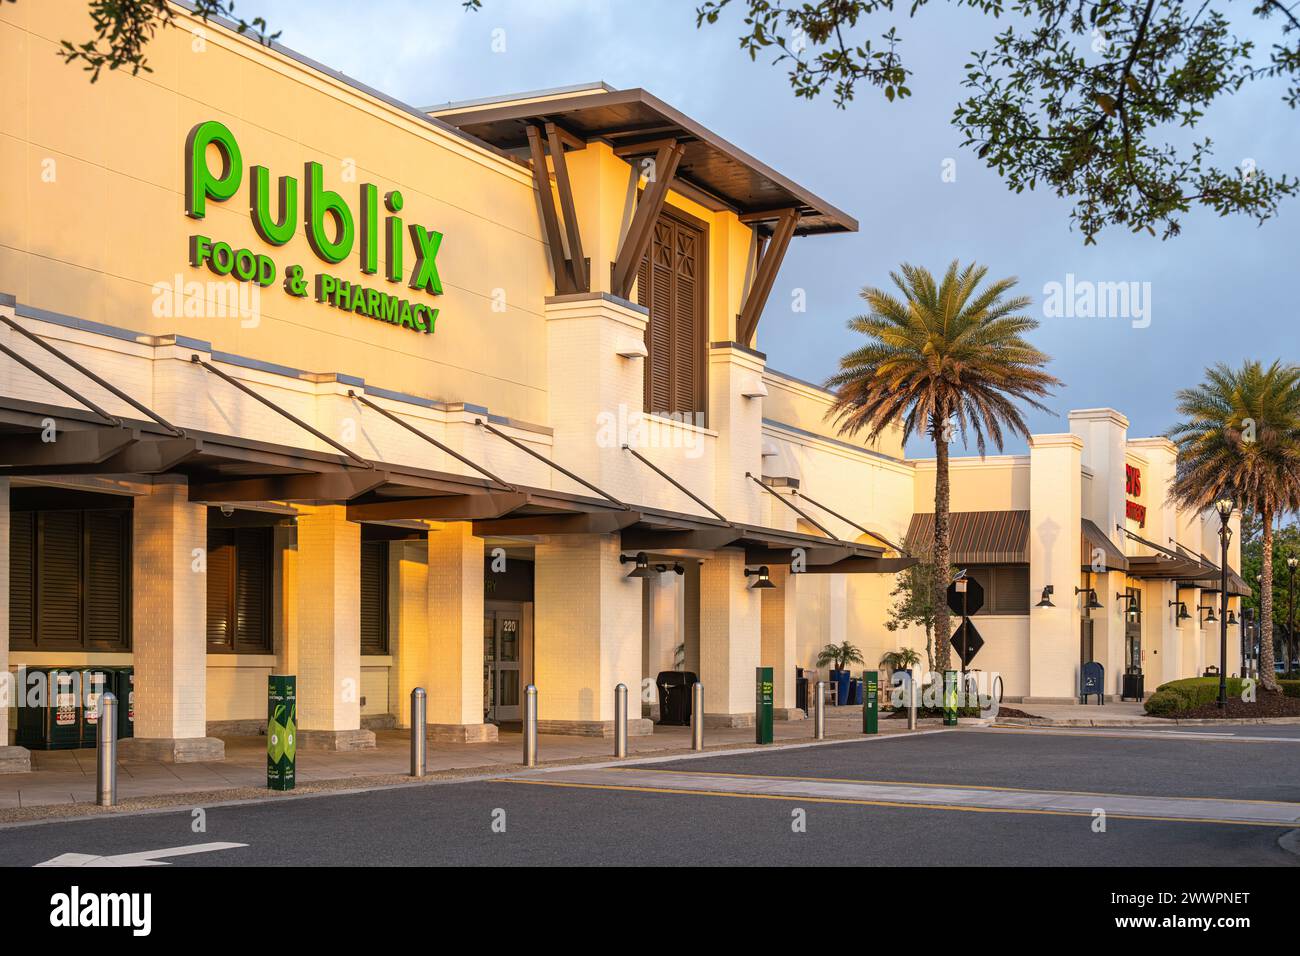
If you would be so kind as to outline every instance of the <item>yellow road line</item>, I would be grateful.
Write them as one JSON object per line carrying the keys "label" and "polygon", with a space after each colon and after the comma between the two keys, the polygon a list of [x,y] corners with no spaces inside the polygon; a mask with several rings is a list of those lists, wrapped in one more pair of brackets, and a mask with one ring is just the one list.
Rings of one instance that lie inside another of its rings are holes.
{"label": "yellow road line", "polygon": [[1119,793],[1032,788],[1026,788],[958,783],[930,783],[909,781],[769,775],[662,769],[651,766],[621,766],[602,768],[606,770],[621,772],[648,772],[712,777],[838,783],[870,785],[878,785],[1026,793],[1050,793],[1066,795],[1171,800],[1212,800],[1227,803],[1278,805],[1300,807],[1300,803],[1281,800],[1258,800],[1197,796],[1167,796],[1155,794]]}
{"label": "yellow road line", "polygon": [[[815,803],[966,812],[1091,817],[1092,812],[1042,809],[976,807],[947,804],[930,804],[903,802],[770,794],[735,793],[724,791],[659,788],[627,785],[576,783],[550,780],[517,778],[503,778],[495,782],[562,788],[633,792],[667,795],[703,796],[784,801],[802,803]],[[1146,821],[1249,826],[1294,829],[1295,824],[1203,818],[1183,818],[1126,814],[1107,811],[1107,818]]]}
{"label": "yellow road line", "polygon": [[[966,732],[988,732],[1070,736],[1078,736],[1102,739],[1123,739],[1147,741],[1167,736],[1175,740],[1188,740],[1187,736],[1180,737],[1175,735],[1181,733],[1185,735],[1194,733],[1190,731],[1150,731],[1145,734],[1138,728],[1136,733],[1118,733],[1090,732],[1087,727],[1071,728],[1058,728],[1052,727],[1034,728],[1006,725],[992,725],[984,728],[968,728]],[[1230,734],[1197,734],[1191,738],[1191,742],[1225,742],[1245,744],[1266,744],[1276,742],[1295,742],[1297,738],[1280,737],[1247,739]]]}

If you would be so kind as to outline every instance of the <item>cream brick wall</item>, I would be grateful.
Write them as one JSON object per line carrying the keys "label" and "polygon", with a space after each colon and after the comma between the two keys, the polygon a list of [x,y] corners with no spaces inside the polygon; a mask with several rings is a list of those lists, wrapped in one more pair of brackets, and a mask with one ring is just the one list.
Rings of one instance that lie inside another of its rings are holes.
{"label": "cream brick wall", "polygon": [[754,690],[755,668],[761,664],[761,613],[760,592],[749,589],[745,573],[744,552],[734,549],[722,549],[702,563],[700,593],[700,679],[705,689],[705,713],[711,715],[741,715],[754,713]]}
{"label": "cream brick wall", "polygon": [[207,717],[208,722],[265,720],[267,713],[267,698],[268,678],[276,672],[273,661],[259,656],[253,658],[243,655],[212,654],[208,656],[207,673]]}
{"label": "cream brick wall", "polygon": [[346,509],[340,505],[300,509],[298,520],[297,588],[298,592],[297,651],[297,683],[299,726],[303,730],[354,730],[360,728],[361,665],[360,656],[360,525],[346,520]]}
{"label": "cream brick wall", "polygon": [[1029,669],[1029,697],[1042,698],[1074,699],[1077,695],[1079,664],[1079,603],[1074,594],[1080,571],[1081,452],[1084,443],[1077,435],[1034,435],[1030,442],[1031,471],[1029,500],[1030,520],[1029,534],[1031,595],[1050,583],[1059,597],[1053,608],[1032,608],[1030,615]]}
{"label": "cream brick wall", "polygon": [[535,548],[535,672],[539,695],[539,721],[612,722],[615,685],[625,683],[633,695],[640,684],[642,657],[641,587],[638,579],[626,579],[627,568],[619,563],[620,545],[616,537],[595,535],[569,535],[546,538]]}
{"label": "cream brick wall", "polygon": [[804,575],[791,574],[788,565],[770,566],[770,576],[775,589],[761,591],[761,652],[759,666],[773,667],[774,691],[774,707],[780,709],[794,708],[796,699],[795,672],[797,660],[799,620],[798,609],[798,594],[803,582]]}
{"label": "cream brick wall", "polygon": [[428,551],[427,541],[394,542],[390,549],[389,560],[390,587],[395,590],[395,612],[390,629],[396,719],[398,727],[410,727],[410,693],[416,687],[423,687],[429,692],[431,671],[431,651],[428,627],[429,616]]}
{"label": "cream brick wall", "polygon": [[427,548],[427,589],[428,723],[444,725],[482,725],[484,716],[483,695],[484,546],[482,539],[474,536],[470,523],[430,524]]}
{"label": "cream brick wall", "polygon": [[133,516],[133,567],[132,612],[136,705],[135,736],[142,738],[176,739],[206,736],[206,507],[189,502],[185,479],[158,478],[151,493],[135,498]]}
{"label": "cream brick wall", "polygon": [[765,494],[745,476],[748,472],[757,477],[762,474],[762,419],[763,398],[744,398],[744,394],[762,386],[764,363],[756,354],[732,347],[710,348],[708,355],[709,427],[719,434],[715,455],[714,506],[734,521],[758,524],[766,510]]}

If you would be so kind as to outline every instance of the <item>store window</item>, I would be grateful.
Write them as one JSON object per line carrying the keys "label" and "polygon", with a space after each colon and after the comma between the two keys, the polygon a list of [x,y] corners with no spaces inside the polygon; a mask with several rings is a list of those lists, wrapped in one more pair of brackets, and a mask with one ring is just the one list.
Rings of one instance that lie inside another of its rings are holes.
{"label": "store window", "polygon": [[124,651],[130,648],[131,511],[122,509],[102,510],[16,510],[11,513],[10,540],[10,648],[24,650]]}
{"label": "store window", "polygon": [[249,528],[209,528],[208,535],[207,575],[207,644],[209,653],[267,654],[273,652],[271,619],[272,571],[272,529],[268,527]]}
{"label": "store window", "polygon": [[389,654],[388,611],[388,541],[369,541],[361,544],[360,629],[361,651],[363,655],[380,656]]}
{"label": "store window", "polygon": [[1029,569],[1027,565],[990,565],[967,568],[968,576],[979,582],[985,593],[984,607],[977,613],[984,615],[1029,615]]}
{"label": "store window", "polygon": [[650,413],[685,417],[693,423],[703,425],[706,406],[706,366],[707,328],[705,284],[707,280],[706,261],[707,228],[704,223],[678,211],[665,209],[656,221],[651,246],[638,271],[637,301],[649,310],[646,337],[645,410]]}

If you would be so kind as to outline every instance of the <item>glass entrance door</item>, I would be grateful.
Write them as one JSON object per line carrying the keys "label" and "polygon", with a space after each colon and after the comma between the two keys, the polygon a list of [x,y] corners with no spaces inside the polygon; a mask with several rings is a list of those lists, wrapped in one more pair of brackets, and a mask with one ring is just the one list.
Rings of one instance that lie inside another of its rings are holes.
{"label": "glass entrance door", "polygon": [[1126,672],[1132,674],[1141,674],[1143,661],[1142,654],[1142,592],[1130,587],[1127,591],[1127,607],[1125,613],[1125,664]]}
{"label": "glass entrance door", "polygon": [[485,721],[497,723],[520,720],[521,676],[521,614],[517,611],[489,610],[485,612],[484,635],[484,699]]}

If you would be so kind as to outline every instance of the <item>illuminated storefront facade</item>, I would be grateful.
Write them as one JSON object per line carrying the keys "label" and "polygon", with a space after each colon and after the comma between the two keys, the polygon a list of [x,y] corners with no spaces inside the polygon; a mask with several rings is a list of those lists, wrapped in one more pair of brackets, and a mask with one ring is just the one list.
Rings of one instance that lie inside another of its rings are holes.
{"label": "illuminated storefront facade", "polygon": [[[181,761],[220,758],[223,735],[259,732],[269,674],[297,674],[303,746],[340,749],[373,746],[373,728],[403,723],[411,688],[427,687],[432,737],[481,742],[517,718],[523,685],[540,687],[543,731],[609,734],[616,683],[637,687],[675,666],[699,674],[714,725],[752,722],[754,667],[774,667],[777,714],[796,719],[795,667],[811,667],[821,645],[851,639],[871,662],[900,639],[883,628],[896,572],[914,562],[897,547],[928,506],[933,470],[906,457],[896,433],[870,446],[837,438],[825,419],[827,392],[772,369],[754,343],[788,243],[829,241],[858,227],[852,218],[643,91],[592,86],[425,111],[402,105],[278,47],[267,48],[183,13],[151,43],[152,74],[106,73],[95,85],[54,55],[58,39],[84,29],[76,6],[20,4],[0,9],[6,81],[0,213],[0,382],[5,596],[0,668],[134,666],[137,754]],[[1078,615],[1063,598],[1082,581],[1077,528],[1087,516],[1122,554],[1147,547],[1122,536],[1111,496],[1126,456],[1143,468],[1146,499],[1172,465],[1168,448],[1107,432],[1081,412],[1078,437],[1039,436],[1027,458],[955,465],[954,510],[1029,512],[1024,571],[1000,575],[1017,587],[1056,583],[1057,608],[998,618],[980,666],[1006,672],[1008,695],[1068,698],[1078,673]],[[1205,551],[1210,541],[1161,503],[1148,499],[1145,538]],[[1160,679],[1201,666],[1204,637],[1189,632],[1167,651],[1163,629],[1138,651],[1160,649]],[[1139,584],[1151,622],[1172,585]],[[1110,567],[1093,578],[1106,592],[1132,584]],[[1093,632],[1114,663],[1117,622]],[[650,733],[653,693],[631,731]],[[765,565],[776,588],[750,587]]]}

